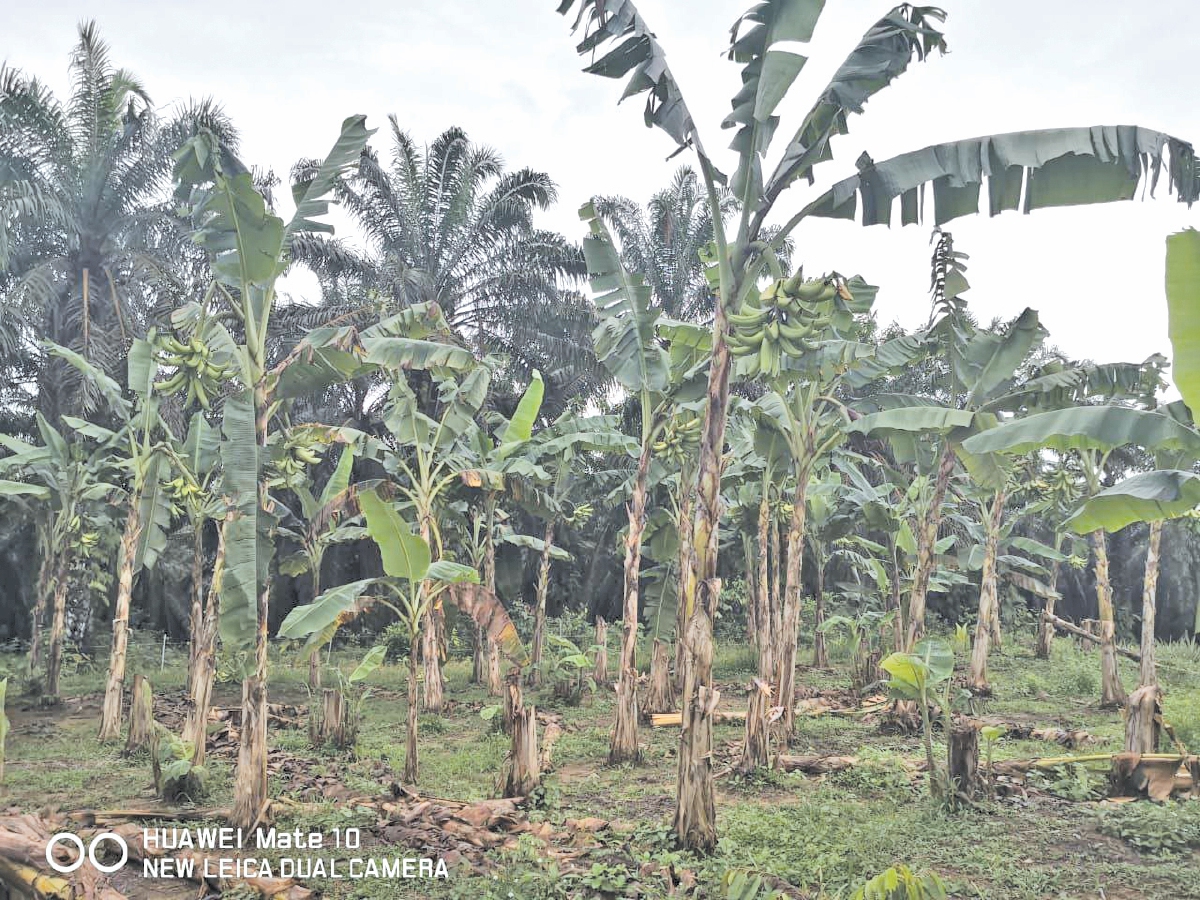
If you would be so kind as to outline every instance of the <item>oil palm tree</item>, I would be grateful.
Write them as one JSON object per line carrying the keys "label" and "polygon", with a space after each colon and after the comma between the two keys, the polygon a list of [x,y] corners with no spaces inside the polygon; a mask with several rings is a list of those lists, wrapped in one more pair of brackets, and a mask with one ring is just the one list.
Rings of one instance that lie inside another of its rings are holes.
{"label": "oil palm tree", "polygon": [[[652,290],[653,299],[666,317],[690,321],[709,321],[712,316],[712,300],[699,253],[713,240],[713,218],[704,186],[692,166],[683,165],[677,170],[669,186],[654,194],[644,208],[634,200],[620,196],[599,197],[593,201],[595,210],[619,239],[624,264],[628,270],[641,273]],[[721,212],[728,214],[737,207],[733,195],[722,189],[719,194]]]}
{"label": "oil palm tree", "polygon": [[[177,227],[167,200],[173,153],[200,124],[218,133],[227,144],[236,139],[228,119],[209,101],[191,102],[167,117],[158,116],[144,87],[132,72],[115,67],[94,22],[82,23],[71,59],[72,92],[62,102],[39,79],[7,66],[0,68],[0,296],[5,301],[2,332],[15,340],[0,341],[4,369],[21,368],[21,358],[36,352],[37,340],[49,340],[74,350],[109,375],[121,376],[129,340],[142,331],[155,293],[172,282],[181,260],[198,256],[187,251],[186,233]],[[43,359],[33,372],[22,373],[36,391],[37,408],[52,422],[64,413],[92,410],[95,394],[69,366],[57,359]]]}
{"label": "oil palm tree", "polygon": [[[337,198],[363,232],[368,246],[362,253],[341,242],[311,236],[295,246],[295,258],[316,272],[327,296],[367,295],[385,311],[430,301],[438,303],[455,333],[481,357],[494,353],[508,357],[522,382],[541,369],[552,393],[556,383],[600,378],[587,336],[593,324],[590,304],[571,287],[585,276],[581,251],[561,235],[534,227],[534,214],[555,202],[558,188],[547,174],[526,168],[508,172],[496,150],[472,143],[462,129],[452,126],[422,150],[392,115],[390,161],[384,162],[372,148],[364,149],[358,170],[338,183]],[[297,181],[306,178],[314,163],[303,159],[293,170]]]}

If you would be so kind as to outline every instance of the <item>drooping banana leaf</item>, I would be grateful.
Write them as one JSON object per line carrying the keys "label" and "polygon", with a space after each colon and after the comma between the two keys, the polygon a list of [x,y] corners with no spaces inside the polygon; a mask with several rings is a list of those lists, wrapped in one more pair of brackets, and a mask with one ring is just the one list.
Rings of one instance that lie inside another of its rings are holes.
{"label": "drooping banana leaf", "polygon": [[36,484],[6,480],[0,480],[0,496],[30,496],[40,500],[49,500],[51,492],[48,487]]}
{"label": "drooping banana leaf", "polygon": [[976,412],[929,405],[887,409],[863,416],[846,426],[848,432],[887,436],[893,433],[905,434],[922,433],[949,433],[957,429],[966,429],[975,426],[977,416]]}
{"label": "drooping banana leaf", "polygon": [[129,418],[129,404],[122,395],[122,389],[117,382],[78,353],[51,341],[43,341],[42,346],[52,356],[62,359],[81,373],[100,393],[113,414],[126,423]]}
{"label": "drooping banana leaf", "polygon": [[965,441],[964,446],[969,453],[997,452],[1021,454],[1044,448],[1064,452],[1072,450],[1095,450],[1106,452],[1124,445],[1140,446],[1148,450],[1184,450],[1200,457],[1200,435],[1162,413],[1125,407],[1104,405],[1053,410],[1028,416],[976,434]]}
{"label": "drooping banana leaf", "polygon": [[1090,398],[1145,400],[1153,398],[1157,391],[1166,359],[1157,353],[1140,363],[1090,364],[1066,367],[1056,362],[1044,367],[1040,374],[1022,382],[1003,395],[988,400],[983,407],[992,411],[1030,409],[1044,411],[1048,409],[1071,406]]}
{"label": "drooping banana leaf", "polygon": [[[544,540],[531,535],[517,533],[509,529],[502,529],[499,534],[498,539],[500,543],[527,549],[540,554],[545,548]],[[573,558],[569,552],[557,546],[552,544],[550,550],[550,558],[564,561],[568,561]]]}
{"label": "drooping banana leaf", "polygon": [[1169,333],[1173,349],[1172,378],[1184,401],[1193,411],[1200,410],[1200,232],[1190,228],[1167,238],[1166,291],[1169,319]]}
{"label": "drooping banana leaf", "polygon": [[445,601],[469,616],[487,635],[490,640],[515,664],[522,667],[528,665],[530,659],[511,620],[502,603],[495,594],[479,584],[467,582],[452,585],[446,593]]}
{"label": "drooping banana leaf", "polygon": [[858,163],[859,173],[837,183],[803,210],[809,216],[853,219],[861,198],[863,225],[889,224],[894,200],[900,196],[902,225],[924,221],[925,185],[932,184],[935,222],[939,225],[978,211],[980,187],[987,180],[991,215],[1017,208],[1024,192],[1024,210],[1132,199],[1145,178],[1152,192],[1165,166],[1171,189],[1182,203],[1192,204],[1200,194],[1193,150],[1186,142],[1162,133],[1135,126],[1098,126],[1006,133],[935,145],[875,164],[865,153]]}
{"label": "drooping banana leaf", "polygon": [[295,607],[281,625],[278,633],[280,637],[290,639],[308,638],[302,653],[302,659],[306,661],[313,651],[329,643],[339,627],[356,618],[371,607],[376,600],[366,592],[377,583],[377,579],[364,579],[325,590],[313,603]]}
{"label": "drooping banana leaf", "polygon": [[1195,510],[1200,504],[1200,476],[1188,471],[1174,470],[1158,470],[1136,474],[1104,490],[1088,500],[1064,522],[1064,527],[1082,535],[1100,529],[1111,532],[1117,531],[1135,522],[1147,522],[1174,518]]}

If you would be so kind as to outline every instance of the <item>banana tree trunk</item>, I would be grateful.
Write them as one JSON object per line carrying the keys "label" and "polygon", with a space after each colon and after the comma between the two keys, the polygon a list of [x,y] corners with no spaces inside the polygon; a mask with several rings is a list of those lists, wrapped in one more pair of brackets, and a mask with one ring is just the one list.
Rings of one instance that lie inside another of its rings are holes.
{"label": "banana tree trunk", "polygon": [[746,627],[745,638],[747,644],[757,647],[758,636],[761,630],[759,622],[759,608],[757,567],[755,561],[755,546],[754,539],[748,532],[741,535],[743,554],[744,577],[747,594],[747,601],[745,609],[746,619]]}
{"label": "banana tree trunk", "polygon": [[1155,631],[1157,583],[1160,565],[1160,554],[1163,522],[1160,520],[1149,523],[1148,547],[1144,575],[1140,655],[1140,687],[1157,686],[1157,678],[1155,660]]}
{"label": "banana tree trunk", "polygon": [[899,549],[894,535],[889,538],[891,552],[892,568],[889,602],[889,608],[893,613],[892,618],[893,652],[904,652],[906,637],[906,625],[901,600],[901,571],[899,561]]}
{"label": "banana tree trunk", "polygon": [[39,569],[35,589],[35,599],[31,614],[31,634],[30,647],[27,660],[27,673],[32,676],[41,660],[42,624],[48,598],[51,593],[51,579],[54,563],[51,539],[47,536],[45,527],[38,526],[38,547],[40,555]]}
{"label": "banana tree trunk", "polygon": [[[444,694],[441,667],[441,647],[439,621],[441,617],[439,605],[429,602],[421,620],[420,651],[423,675],[422,696],[422,709],[427,712],[441,713],[444,706]],[[428,516],[422,516],[420,524],[421,537],[431,547],[432,526]],[[426,597],[429,593],[429,587],[427,583],[421,588]]]}
{"label": "banana tree trunk", "polygon": [[[489,591],[494,595],[496,584],[496,555],[494,535],[495,513],[495,499],[490,497],[485,506],[486,521],[485,548],[483,564],[483,581]],[[500,652],[498,646],[483,634],[486,663],[485,676],[488,696],[501,696],[504,690],[501,669]]]}
{"label": "banana tree trunk", "polygon": [[[308,684],[312,702],[315,704],[320,694],[322,680],[321,675],[321,647],[316,647],[309,658]],[[312,602],[316,602],[321,593],[321,571],[323,560],[323,554],[318,552],[313,555],[311,562]]]}
{"label": "banana tree trunk", "polygon": [[768,487],[764,481],[763,496],[760,502],[757,525],[757,530],[759,552],[758,567],[758,582],[755,602],[759,611],[759,629],[755,637],[758,654],[758,672],[761,679],[768,682],[773,681],[775,676],[773,651],[775,636],[771,599],[770,560],[770,508]]}
{"label": "banana tree trunk", "polygon": [[66,615],[66,607],[68,591],[69,565],[68,553],[64,550],[59,553],[54,582],[52,620],[47,664],[46,693],[51,702],[57,702],[58,698]]}
{"label": "banana tree trunk", "polygon": [[[225,563],[224,530],[218,532],[218,544],[206,601],[200,624],[192,634],[189,654],[191,675],[189,679],[189,700],[188,711],[182,734],[183,739],[195,748],[194,765],[203,765],[206,753],[207,723],[215,677],[217,636],[219,632],[221,587]],[[197,542],[193,564],[193,577],[202,564],[202,542]],[[203,588],[202,573],[199,582]]]}
{"label": "banana tree trunk", "polygon": [[[1055,634],[1055,628],[1052,619],[1055,614],[1055,596],[1059,575],[1059,562],[1051,561],[1049,584],[1052,593],[1044,601],[1044,611],[1039,626],[1036,647],[1036,658],[1049,660]],[[1055,551],[1061,551],[1063,539],[1061,534],[1056,534],[1054,546]]]}
{"label": "banana tree trunk", "polygon": [[411,645],[416,643],[414,639],[410,644],[407,689],[406,733],[406,751],[403,775],[403,782],[410,784],[416,784],[418,777],[418,719],[417,715],[418,693],[417,687],[418,677],[417,657]]}
{"label": "banana tree trunk", "polygon": [[643,534],[645,523],[646,483],[651,454],[651,441],[645,440],[643,445],[628,507],[628,526],[625,545],[623,596],[623,626],[622,641],[618,664],[618,679],[616,689],[616,717],[610,746],[609,763],[636,761],[639,757],[637,720],[638,710],[636,655],[638,623],[640,564]]}
{"label": "banana tree trunk", "polygon": [[824,587],[825,577],[823,553],[823,547],[816,545],[816,580],[814,626],[814,651],[813,666],[819,668],[827,668],[829,665],[826,636],[822,628],[826,618],[825,609],[825,594]]}
{"label": "banana tree trunk", "polygon": [[123,691],[127,655],[128,625],[133,584],[136,547],[141,531],[140,512],[140,490],[134,490],[121,542],[118,588],[112,626],[111,650],[98,739],[102,742],[117,740],[121,735]]}
{"label": "banana tree trunk", "polygon": [[797,481],[787,539],[787,559],[784,591],[782,627],[776,637],[776,644],[773,654],[776,661],[776,704],[784,709],[778,725],[785,741],[790,740],[794,732],[795,670],[801,601],[802,569],[806,522],[806,495],[809,477],[807,469],[801,468],[796,473]]}
{"label": "banana tree trunk", "polygon": [[189,697],[192,696],[198,664],[200,632],[203,626],[204,616],[203,533],[203,521],[193,523],[193,546],[191,566],[191,600],[189,616],[189,647],[188,666],[185,683]]}
{"label": "banana tree trunk", "polygon": [[[267,741],[268,711],[268,690],[267,683],[269,603],[271,580],[269,576],[258,587],[256,598],[256,626],[254,642],[254,673],[243,679],[241,728],[234,786],[234,802],[229,816],[232,827],[252,828],[261,818],[268,800]],[[268,436],[268,403],[264,389],[259,385],[254,391],[255,426],[258,452],[264,452]],[[274,508],[265,480],[259,480],[256,516]]]}
{"label": "banana tree trunk", "polygon": [[548,520],[544,538],[544,545],[540,559],[536,589],[535,619],[531,660],[532,666],[529,679],[531,685],[537,687],[541,682],[541,664],[544,652],[546,607],[551,559],[550,554],[556,518],[552,517]]}
{"label": "banana tree trunk", "polygon": [[1004,492],[999,492],[994,496],[986,525],[984,551],[977,621],[972,649],[969,685],[976,693],[991,694],[987,676],[987,663],[989,652],[989,643],[993,633],[993,619],[998,618],[997,601],[997,579],[996,565],[1000,528],[1005,500]]}
{"label": "banana tree trunk", "polygon": [[[723,302],[715,303],[714,338],[697,470],[696,511],[692,535],[693,565],[686,570],[680,600],[684,607],[687,624],[682,637],[684,671],[676,807],[672,828],[681,847],[705,853],[715,850],[717,841],[713,765],[712,718],[720,697],[712,681],[713,623],[721,586],[717,573],[719,526],[721,511],[720,486],[729,394],[730,355],[725,339],[727,328]],[[737,284],[730,286],[736,296]]]}
{"label": "banana tree trunk", "polygon": [[1124,706],[1127,696],[1119,677],[1115,648],[1115,621],[1107,551],[1106,533],[1102,530],[1096,530],[1091,536],[1095,560],[1095,571],[1101,644],[1100,652],[1101,662],[1102,690],[1101,705],[1105,707]]}
{"label": "banana tree trunk", "polygon": [[781,575],[784,569],[784,554],[782,545],[780,524],[777,517],[772,516],[770,527],[771,531],[769,552],[771,575],[771,588],[767,596],[768,612],[768,619],[770,623],[770,655],[771,669],[767,677],[773,681],[776,675],[775,668],[778,661],[774,654],[775,642],[782,630],[782,596]]}
{"label": "banana tree trunk", "polygon": [[952,445],[947,439],[940,459],[932,497],[918,536],[917,556],[908,608],[908,629],[906,651],[910,652],[917,642],[924,636],[926,597],[933,568],[938,531],[943,511],[943,503],[955,463],[955,453]]}
{"label": "banana tree trunk", "polygon": [[684,671],[684,646],[683,637],[687,623],[687,617],[683,600],[684,586],[692,567],[693,518],[694,514],[693,491],[691,485],[687,483],[687,471],[681,471],[681,480],[683,484],[681,490],[682,496],[676,525],[679,538],[678,565],[678,582],[676,590],[675,663],[674,682],[677,693],[683,690]]}

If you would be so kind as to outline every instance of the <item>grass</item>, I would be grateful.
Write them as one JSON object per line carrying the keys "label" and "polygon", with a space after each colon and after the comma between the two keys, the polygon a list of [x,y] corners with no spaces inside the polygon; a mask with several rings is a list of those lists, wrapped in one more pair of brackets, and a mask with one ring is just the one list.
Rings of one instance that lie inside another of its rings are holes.
{"label": "grass", "polygon": [[[748,779],[725,776],[718,784],[719,849],[704,860],[674,850],[668,830],[674,799],[677,729],[641,729],[643,760],[637,766],[607,766],[612,692],[602,691],[577,706],[557,706],[550,694],[528,691],[526,700],[561,714],[566,730],[554,751],[558,771],[547,779],[542,806],[529,814],[560,828],[566,819],[597,816],[621,825],[588,854],[583,872],[564,873],[526,836],[489,876],[457,871],[448,881],[311,881],[331,898],[453,898],[668,897],[665,871],[694,880],[698,897],[721,897],[725,873],[744,868],[772,874],[818,898],[845,898],[872,875],[896,863],[942,875],[954,897],[1053,898],[1200,898],[1195,872],[1200,858],[1200,805],[1139,803],[1111,809],[1086,799],[1101,784],[1085,772],[1045,778],[1042,791],[1025,800],[986,802],[977,810],[949,813],[933,805],[902,763],[922,756],[916,737],[881,734],[876,724],[846,717],[800,717],[793,751],[858,755],[859,766],[822,778],[766,771]],[[76,665],[64,678],[65,704],[49,712],[10,689],[9,771],[0,802],[19,809],[117,807],[151,797],[149,761],[95,743],[102,668],[93,660]],[[1051,662],[1035,659],[1028,642],[1011,639],[990,666],[994,693],[976,712],[1043,726],[1087,730],[1096,740],[1096,753],[1122,749],[1121,714],[1098,709],[1098,656],[1059,639]],[[509,743],[478,712],[493,701],[467,682],[469,661],[455,660],[447,668],[452,711],[445,717],[420,716],[421,793],[467,800],[490,798]],[[311,749],[303,729],[272,732],[272,747],[306,760],[314,773],[334,776],[352,791],[377,796],[404,763],[404,666],[386,664],[373,675],[355,753]],[[1188,645],[1159,647],[1166,717],[1188,747],[1200,747],[1200,652]],[[754,662],[743,641],[725,641],[714,665],[725,705],[738,709]],[[369,832],[372,814],[323,800],[278,825],[331,832],[333,828],[360,827]],[[134,658],[160,691],[181,687],[183,657],[171,652],[164,671],[149,639]],[[305,671],[279,658],[272,668],[272,699],[306,702]],[[995,759],[1062,754],[1062,748],[1042,741],[1001,738],[992,750]],[[797,682],[813,688],[848,685],[845,660],[836,658],[833,671],[801,670]],[[210,764],[211,804],[228,804],[232,785],[228,762]],[[373,843],[369,855],[416,856],[420,849]],[[740,726],[717,726],[715,747],[741,739]],[[217,705],[236,706],[238,686],[218,684]],[[334,657],[343,672],[351,671],[362,651],[347,650]],[[1137,678],[1133,663],[1120,662],[1128,688]],[[0,671],[19,672],[20,660],[0,658]]]}

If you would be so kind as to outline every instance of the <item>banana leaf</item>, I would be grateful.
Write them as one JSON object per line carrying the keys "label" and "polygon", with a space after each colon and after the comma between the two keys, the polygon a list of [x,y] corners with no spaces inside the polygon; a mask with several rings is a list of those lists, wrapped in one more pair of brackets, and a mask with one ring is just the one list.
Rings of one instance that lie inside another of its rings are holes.
{"label": "banana leaf", "polygon": [[1044,448],[1062,452],[1073,450],[1095,450],[1106,452],[1125,445],[1139,446],[1151,451],[1182,450],[1200,458],[1200,434],[1161,413],[1111,405],[1052,410],[1011,421],[968,438],[963,445],[971,453],[999,452],[1019,455]]}
{"label": "banana leaf", "polygon": [[1172,378],[1184,401],[1193,410],[1200,409],[1200,232],[1190,228],[1167,238],[1166,293],[1169,318],[1168,327],[1173,349]]}
{"label": "banana leaf", "polygon": [[987,181],[991,215],[1017,208],[1024,193],[1024,213],[1036,209],[1132,199],[1144,181],[1152,193],[1165,166],[1170,188],[1181,202],[1192,204],[1200,194],[1192,147],[1182,140],[1138,126],[1097,126],[1007,133],[934,145],[877,163],[864,153],[858,163],[859,173],[837,183],[802,211],[807,216],[854,219],[861,199],[863,225],[890,224],[894,200],[901,197],[901,222],[906,225],[920,222],[924,218],[926,185],[932,185],[935,223],[939,226],[961,216],[978,212],[980,186]]}
{"label": "banana leaf", "polygon": [[1200,475],[1191,472],[1178,470],[1158,470],[1134,475],[1100,492],[1088,500],[1063,523],[1065,527],[1081,535],[1101,529],[1112,533],[1136,522],[1148,522],[1174,518],[1191,512],[1200,506]]}

